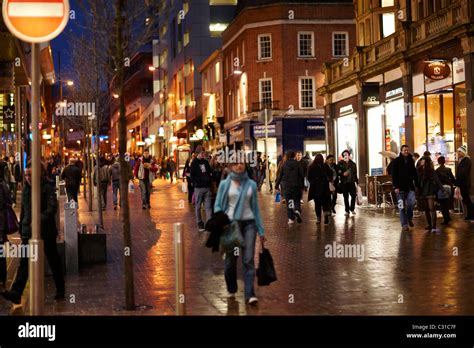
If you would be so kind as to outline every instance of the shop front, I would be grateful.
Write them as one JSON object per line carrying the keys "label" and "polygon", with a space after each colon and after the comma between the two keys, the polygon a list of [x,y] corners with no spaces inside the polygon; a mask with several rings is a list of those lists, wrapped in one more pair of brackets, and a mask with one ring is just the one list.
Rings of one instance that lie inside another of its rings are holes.
{"label": "shop front", "polygon": [[358,104],[357,95],[334,104],[336,117],[334,121],[336,158],[341,159],[341,155],[343,151],[348,150],[353,160],[358,164],[359,158],[359,139],[358,134],[359,130],[358,123]]}
{"label": "shop front", "polygon": [[367,107],[366,113],[367,123],[368,168],[368,173],[370,176],[381,175],[385,174],[388,163],[387,156],[380,155],[384,151],[399,154],[401,146],[406,143],[405,109],[403,85],[401,79],[387,84],[381,87],[380,104]]}
{"label": "shop front", "polygon": [[245,138],[245,130],[242,126],[238,126],[233,128],[228,131],[229,135],[229,146],[234,148],[236,150],[243,149],[243,146]]}
{"label": "shop front", "polygon": [[319,153],[325,154],[327,150],[326,149],[325,128],[324,119],[321,117],[316,118],[312,117],[310,118],[289,118],[283,119],[283,127],[284,131],[283,138],[283,153],[290,150],[297,151],[302,151],[304,154],[308,152],[313,159],[315,155]]}
{"label": "shop front", "polygon": [[[460,146],[468,143],[467,117],[467,105],[464,60],[459,59],[454,61],[445,61],[425,62],[419,64],[421,70],[413,78],[413,104],[414,110],[413,114],[414,142],[414,150],[422,155],[425,150],[429,151],[435,164],[438,157],[443,155],[446,159],[446,165],[455,171],[456,158],[456,149]],[[436,72],[441,71],[442,74],[438,76],[432,75],[434,67]]]}
{"label": "shop front", "polygon": [[[278,155],[278,143],[281,142],[282,132],[282,121],[275,121],[268,125],[268,135],[267,148],[269,159],[272,164],[276,164]],[[260,124],[252,125],[252,136],[255,140],[255,147],[256,151],[261,152],[264,156],[265,152],[265,125]]]}

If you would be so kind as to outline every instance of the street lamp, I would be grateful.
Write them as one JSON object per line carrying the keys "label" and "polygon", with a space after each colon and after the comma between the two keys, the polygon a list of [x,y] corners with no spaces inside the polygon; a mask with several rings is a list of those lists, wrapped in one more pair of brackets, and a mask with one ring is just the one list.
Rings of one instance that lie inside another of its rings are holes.
{"label": "street lamp", "polygon": [[149,71],[153,72],[157,69],[153,66],[150,66],[148,67]]}
{"label": "street lamp", "polygon": [[113,94],[113,98],[118,99],[119,98],[119,94],[115,93]]}
{"label": "street lamp", "polygon": [[71,133],[75,130],[72,128],[70,128],[69,131]]}
{"label": "street lamp", "polygon": [[69,86],[73,86],[74,85],[74,81],[70,80],[66,81],[66,84]]}

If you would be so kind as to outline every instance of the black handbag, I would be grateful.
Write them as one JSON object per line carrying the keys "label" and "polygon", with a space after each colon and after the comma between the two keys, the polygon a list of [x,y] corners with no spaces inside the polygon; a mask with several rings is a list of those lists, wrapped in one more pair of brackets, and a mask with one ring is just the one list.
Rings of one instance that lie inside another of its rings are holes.
{"label": "black handbag", "polygon": [[262,246],[262,251],[259,255],[259,265],[257,271],[258,286],[268,286],[273,282],[277,280],[276,271],[274,266],[273,259],[270,253],[270,251]]}

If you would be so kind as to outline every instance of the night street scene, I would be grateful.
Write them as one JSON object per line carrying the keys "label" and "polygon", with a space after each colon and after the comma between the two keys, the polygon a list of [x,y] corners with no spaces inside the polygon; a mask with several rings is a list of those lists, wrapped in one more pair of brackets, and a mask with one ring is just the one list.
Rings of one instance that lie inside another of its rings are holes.
{"label": "night street scene", "polygon": [[[45,336],[24,319],[45,317],[60,326],[62,318],[116,317],[128,320],[139,317],[240,317],[244,327],[251,318],[274,317],[337,317],[408,318],[395,337],[411,343],[456,343],[462,333],[473,334],[448,319],[474,315],[474,174],[471,156],[474,152],[474,1],[464,0],[3,0],[0,47],[0,325],[16,319],[13,335],[18,340]],[[431,327],[409,317],[438,317]]]}

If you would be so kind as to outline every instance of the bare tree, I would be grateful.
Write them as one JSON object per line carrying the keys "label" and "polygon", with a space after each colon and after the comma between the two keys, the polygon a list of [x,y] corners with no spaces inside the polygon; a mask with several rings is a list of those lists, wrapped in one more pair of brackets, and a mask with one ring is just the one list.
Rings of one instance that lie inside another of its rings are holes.
{"label": "bare tree", "polygon": [[[157,9],[155,2],[148,0],[78,0],[79,5],[85,17],[84,24],[81,29],[85,38],[80,45],[81,49],[80,55],[89,57],[89,63],[86,67],[94,66],[90,70],[89,77],[85,74],[84,88],[94,91],[96,103],[103,100],[110,100],[111,91],[119,95],[118,102],[119,117],[118,126],[119,149],[121,173],[120,185],[121,219],[124,243],[124,266],[125,306],[127,310],[135,309],[134,281],[133,276],[133,260],[129,204],[128,199],[129,163],[129,157],[127,153],[127,129],[124,85],[129,59],[134,55],[146,44],[151,43],[153,31],[153,23]],[[99,111],[111,106],[107,103],[101,103]],[[100,99],[100,93],[103,89],[108,96]],[[97,121],[96,132],[100,131]]]}

